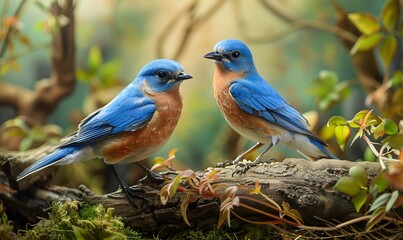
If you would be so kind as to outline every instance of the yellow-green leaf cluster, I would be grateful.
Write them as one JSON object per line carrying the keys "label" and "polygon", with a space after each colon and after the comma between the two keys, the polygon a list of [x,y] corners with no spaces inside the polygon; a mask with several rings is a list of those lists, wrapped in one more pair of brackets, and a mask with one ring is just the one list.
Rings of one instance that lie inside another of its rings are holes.
{"label": "yellow-green leaf cluster", "polygon": [[354,55],[358,52],[372,50],[379,46],[380,53],[385,69],[389,69],[397,51],[398,41],[396,36],[399,32],[398,30],[400,14],[400,5],[399,0],[387,0],[379,18],[369,13],[362,12],[352,13],[348,14],[348,18],[353,24],[362,34],[357,40],[350,51],[350,53]]}
{"label": "yellow-green leaf cluster", "polygon": [[344,193],[348,195],[352,196],[352,201],[354,205],[357,212],[359,212],[361,208],[365,203],[367,199],[367,187],[368,177],[366,172],[364,168],[360,166],[355,166],[349,169],[349,176],[341,177],[333,188],[337,190]]}

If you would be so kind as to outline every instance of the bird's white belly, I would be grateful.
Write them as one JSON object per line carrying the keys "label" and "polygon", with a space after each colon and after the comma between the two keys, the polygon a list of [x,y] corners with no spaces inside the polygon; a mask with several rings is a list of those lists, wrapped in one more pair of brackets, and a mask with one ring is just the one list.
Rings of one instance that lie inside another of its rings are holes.
{"label": "bird's white belly", "polygon": [[268,128],[273,128],[277,134],[270,135],[260,130],[253,126],[240,126],[236,124],[232,124],[227,118],[227,121],[232,128],[238,133],[242,136],[252,141],[259,142],[265,144],[270,144],[272,141],[272,136],[276,136],[280,139],[280,143],[288,143],[292,141],[293,141],[294,135],[288,131],[279,127],[272,125],[268,123]]}

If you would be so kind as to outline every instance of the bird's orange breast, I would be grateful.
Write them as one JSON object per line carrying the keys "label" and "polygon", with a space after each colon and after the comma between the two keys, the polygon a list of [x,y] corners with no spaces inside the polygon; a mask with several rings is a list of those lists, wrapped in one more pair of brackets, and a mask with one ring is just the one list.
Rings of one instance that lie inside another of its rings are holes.
{"label": "bird's orange breast", "polygon": [[142,128],[132,132],[127,132],[117,135],[116,138],[105,144],[101,151],[101,155],[104,156],[104,161],[110,164],[139,161],[148,157],[160,149],[165,143],[171,135],[179,119],[181,113],[182,105],[181,99],[179,93],[179,88],[175,88],[166,93],[159,93],[154,96],[150,96],[156,101],[156,111],[149,123]]}
{"label": "bird's orange breast", "polygon": [[235,80],[239,80],[242,81],[243,76],[243,72],[231,72],[227,70],[220,64],[216,64],[213,84],[215,97],[218,105],[225,118],[232,128],[242,135],[252,140],[262,142],[268,142],[267,136],[278,135],[282,129],[280,129],[261,117],[250,114],[241,109],[231,96],[229,90],[231,82]]}

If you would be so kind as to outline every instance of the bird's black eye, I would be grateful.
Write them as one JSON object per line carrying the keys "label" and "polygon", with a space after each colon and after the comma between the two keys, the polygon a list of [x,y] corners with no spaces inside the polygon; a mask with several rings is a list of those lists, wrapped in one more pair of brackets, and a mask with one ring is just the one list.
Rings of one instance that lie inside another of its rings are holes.
{"label": "bird's black eye", "polygon": [[240,56],[240,52],[236,50],[231,52],[231,56],[234,58],[238,58]]}
{"label": "bird's black eye", "polygon": [[158,71],[157,74],[158,77],[162,79],[166,78],[167,74],[166,72],[162,71]]}

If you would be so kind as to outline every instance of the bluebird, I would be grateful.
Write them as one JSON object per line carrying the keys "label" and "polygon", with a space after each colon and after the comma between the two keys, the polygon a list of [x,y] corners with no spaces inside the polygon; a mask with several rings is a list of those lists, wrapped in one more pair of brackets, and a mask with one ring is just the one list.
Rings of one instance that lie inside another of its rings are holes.
{"label": "bluebird", "polygon": [[75,162],[99,158],[109,165],[118,179],[129,200],[134,205],[129,196],[129,188],[119,177],[112,164],[135,162],[145,159],[159,150],[166,142],[172,133],[179,119],[182,108],[182,102],[178,87],[183,80],[191,79],[192,76],[184,72],[183,67],[176,61],[164,59],[157,59],[149,63],[142,68],[135,79],[105,106],[88,115],[78,126],[78,131],[62,140],[57,149],[39,160],[21,172],[17,177],[17,181],[52,165],[63,165]]}
{"label": "bluebird", "polygon": [[260,76],[254,64],[252,54],[248,47],[241,41],[229,39],[221,41],[216,44],[213,52],[207,53],[204,57],[215,61],[215,68],[213,85],[215,98],[220,109],[230,126],[241,135],[253,141],[257,142],[254,146],[241,154],[233,161],[228,161],[220,165],[237,164],[248,154],[264,145],[268,145],[250,166],[255,165],[260,162],[270,149],[278,143],[282,143],[297,149],[301,153],[310,159],[331,158],[337,158],[325,148],[327,145],[322,139],[309,130],[309,125],[306,119],[297,111],[292,107]]}

